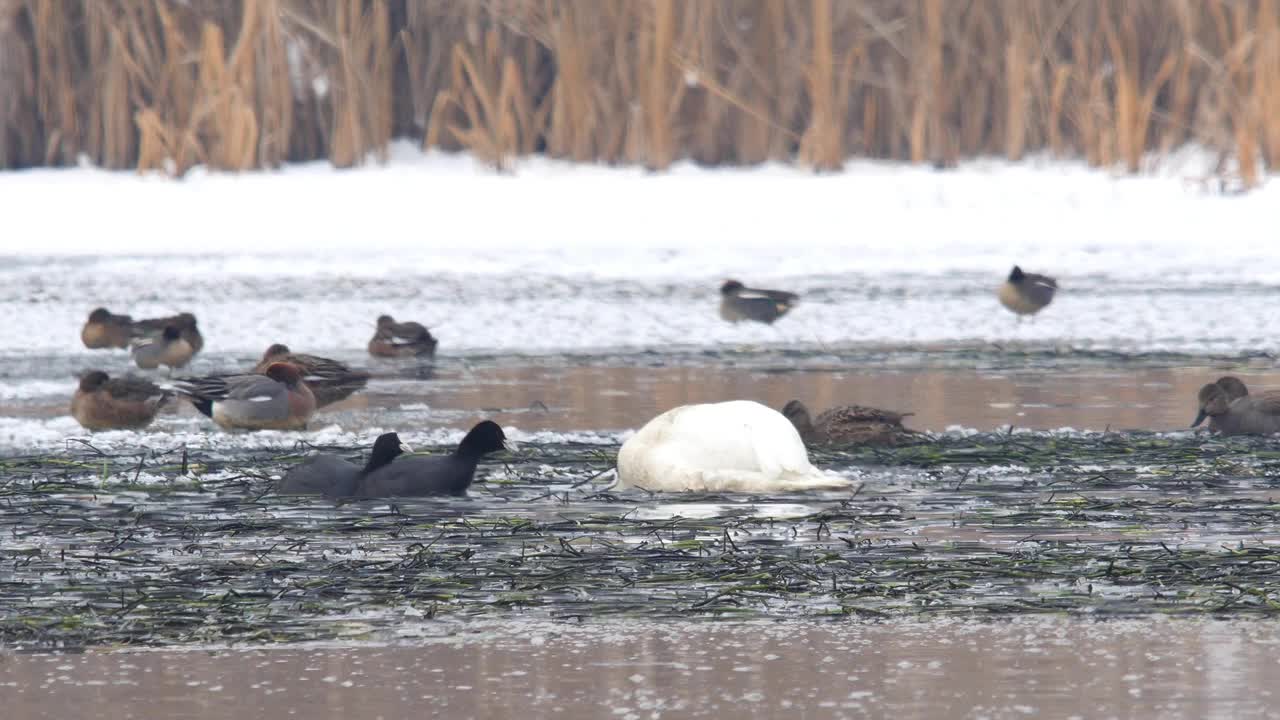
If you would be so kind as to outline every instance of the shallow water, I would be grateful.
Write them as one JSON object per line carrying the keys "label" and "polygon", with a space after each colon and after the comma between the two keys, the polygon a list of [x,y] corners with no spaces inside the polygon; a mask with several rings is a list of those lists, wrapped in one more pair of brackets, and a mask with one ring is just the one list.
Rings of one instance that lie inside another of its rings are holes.
{"label": "shallow water", "polygon": [[6,717],[21,720],[70,717],[93,718],[201,717],[234,719],[263,717],[364,718],[428,717],[715,718],[734,715],[809,718],[893,718],[1158,717],[1172,720],[1280,717],[1271,681],[1276,673],[1280,625],[1255,623],[1153,619],[1101,622],[1048,618],[999,622],[969,620],[875,623],[599,623],[580,625],[514,621],[428,628],[422,637],[392,645],[58,655],[0,653],[0,684],[6,699]]}

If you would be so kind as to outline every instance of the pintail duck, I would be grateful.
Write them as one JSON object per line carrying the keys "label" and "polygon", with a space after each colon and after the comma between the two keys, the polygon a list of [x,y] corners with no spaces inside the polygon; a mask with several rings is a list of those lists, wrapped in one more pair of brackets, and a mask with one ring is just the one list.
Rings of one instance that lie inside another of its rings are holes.
{"label": "pintail duck", "polygon": [[293,353],[287,345],[277,343],[270,346],[254,369],[253,373],[262,374],[272,364],[278,362],[286,362],[296,366],[301,370],[304,381],[311,390],[316,399],[317,407],[323,407],[345,399],[365,386],[370,376],[367,372],[354,370],[344,363],[330,359],[303,353]]}
{"label": "pintail duck", "polygon": [[82,328],[81,337],[83,344],[89,349],[114,348],[119,348],[123,349],[129,346],[131,336],[132,318],[128,315],[114,315],[105,308],[100,307],[91,312]]}
{"label": "pintail duck", "polygon": [[749,288],[736,280],[726,280],[721,287],[721,303],[719,312],[722,319],[735,323],[748,320],[770,324],[791,310],[798,303],[799,295],[784,291]]}
{"label": "pintail duck", "polygon": [[501,427],[496,423],[487,420],[479,423],[470,430],[453,453],[447,455],[417,456],[402,458],[370,473],[359,481],[355,496],[365,498],[441,495],[463,496],[473,481],[478,462],[483,456],[503,449],[514,450],[515,446],[507,440]]}
{"label": "pintail duck", "polygon": [[437,343],[426,327],[416,322],[397,322],[389,315],[382,315],[377,320],[377,328],[373,337],[368,344],[368,351],[371,355],[383,357],[408,357],[426,355],[434,355]]}
{"label": "pintail duck", "polygon": [[335,455],[326,453],[318,454],[289,470],[276,484],[275,490],[278,494],[295,495],[321,495],[332,498],[349,497],[354,494],[361,479],[376,470],[389,464],[403,453],[413,453],[412,448],[401,442],[396,432],[381,434],[376,440],[366,463],[362,468]]}
{"label": "pintail duck", "polygon": [[150,424],[160,409],[172,395],[148,380],[136,377],[111,378],[103,371],[96,370],[87,373],[82,377],[71,403],[71,415],[84,427],[91,430],[124,429],[140,429]]}
{"label": "pintail duck", "polygon": [[196,352],[183,336],[181,330],[174,326],[166,326],[158,336],[136,336],[130,345],[131,355],[138,368],[145,369],[156,369],[162,365],[172,368],[180,368],[189,363]]}
{"label": "pintail duck", "polygon": [[855,405],[836,407],[819,414],[816,420],[812,420],[807,408],[800,400],[792,400],[785,405],[782,412],[795,427],[807,445],[856,445],[895,446],[920,434],[904,427],[901,420],[913,413],[901,413]]}
{"label": "pintail duck", "polygon": [[141,320],[133,323],[133,333],[134,337],[158,336],[165,328],[170,326],[178,328],[184,341],[192,348],[193,354],[201,352],[203,345],[203,338],[199,330],[196,317],[192,313],[184,312],[173,316]]}
{"label": "pintail duck", "polygon": [[997,295],[1000,303],[1020,318],[1025,315],[1034,315],[1052,302],[1057,288],[1056,279],[1043,275],[1023,272],[1019,266],[1015,265],[1004,283],[999,287]]}
{"label": "pintail duck", "polygon": [[301,370],[292,364],[277,362],[267,367],[263,374],[245,374],[180,378],[174,382],[179,392],[188,397],[198,411],[225,429],[275,429],[296,430],[303,429],[316,408],[316,399],[303,380]]}
{"label": "pintail duck", "polygon": [[1199,412],[1190,427],[1198,427],[1207,417],[1210,421],[1209,429],[1224,435],[1268,435],[1280,432],[1280,392],[1273,391],[1254,396],[1249,394],[1243,382],[1232,376],[1225,376],[1217,381],[1203,386],[1198,393]]}

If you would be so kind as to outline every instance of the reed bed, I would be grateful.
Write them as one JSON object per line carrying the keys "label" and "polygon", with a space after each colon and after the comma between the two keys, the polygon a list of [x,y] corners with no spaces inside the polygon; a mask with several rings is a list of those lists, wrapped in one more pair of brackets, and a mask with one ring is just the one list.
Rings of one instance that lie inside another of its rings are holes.
{"label": "reed bed", "polygon": [[1218,154],[1216,173],[1252,186],[1280,163],[1280,0],[706,0],[211,0],[183,4],[168,0],[0,0],[0,168],[74,164],[82,156],[106,168],[160,169],[179,176],[195,164],[235,171],[323,158],[344,167],[383,153],[392,137],[418,138],[428,147],[469,150],[499,168],[530,152],[578,161],[664,168],[683,158],[711,165],[792,162],[819,170],[836,170],[850,157],[873,157],[949,166],[966,157],[999,155],[1015,160],[1041,151],[1138,172],[1149,158],[1193,142]]}
{"label": "reed bed", "polygon": [[[273,496],[269,477],[300,459],[302,448],[275,452],[189,454],[180,448],[107,453],[77,442],[58,454],[0,459],[0,646],[40,648],[392,638],[434,618],[519,617],[586,620],[608,616],[652,619],[1001,617],[1031,613],[1079,613],[1090,617],[1161,614],[1274,616],[1280,609],[1280,554],[1265,540],[1280,518],[1280,508],[1271,499],[1280,459],[1263,441],[1221,441],[1137,434],[1037,435],[938,436],[920,444],[892,450],[820,453],[818,462],[864,473],[864,487],[852,492],[768,497],[610,492],[598,479],[618,449],[579,444],[527,446],[527,454],[484,466],[469,498],[345,502]],[[356,458],[361,449],[329,448]]]}

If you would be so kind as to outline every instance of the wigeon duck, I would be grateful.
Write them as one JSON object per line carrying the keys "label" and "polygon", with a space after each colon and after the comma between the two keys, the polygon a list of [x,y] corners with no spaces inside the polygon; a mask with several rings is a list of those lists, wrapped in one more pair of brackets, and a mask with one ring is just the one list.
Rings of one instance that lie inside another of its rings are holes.
{"label": "wigeon duck", "polygon": [[749,288],[736,280],[726,280],[721,287],[720,315],[722,319],[735,323],[747,320],[771,324],[791,310],[798,302],[799,296],[790,292]]}
{"label": "wigeon duck", "polygon": [[71,403],[71,415],[84,427],[91,430],[124,429],[140,429],[150,424],[159,410],[172,395],[146,379],[130,376],[111,379],[106,372],[94,370],[83,375]]}
{"label": "wigeon duck", "polygon": [[91,312],[81,331],[81,338],[84,345],[90,349],[113,348],[128,348],[131,336],[132,318],[127,315],[114,315],[105,308],[100,307]]}
{"label": "wigeon duck", "polygon": [[335,455],[324,453],[315,455],[287,472],[276,484],[275,489],[278,494],[297,495],[321,495],[334,498],[352,496],[355,492],[359,480],[376,470],[390,463],[403,453],[413,453],[412,448],[401,442],[396,432],[381,434],[375,441],[368,459],[363,468]]}
{"label": "wigeon duck", "polygon": [[293,353],[285,344],[275,343],[268,348],[252,372],[261,374],[274,362],[287,362],[300,368],[305,382],[316,398],[317,407],[322,407],[345,399],[358,390],[365,386],[370,376],[367,372],[354,370],[344,363],[330,359],[302,353]]}
{"label": "wigeon duck", "polygon": [[434,355],[437,341],[424,326],[416,322],[397,322],[389,315],[383,315],[377,318],[375,334],[368,344],[368,351],[371,355],[383,357],[408,357],[426,355]]}
{"label": "wigeon duck", "polygon": [[902,419],[913,413],[900,413],[856,405],[836,407],[819,414],[816,421],[812,419],[806,406],[799,400],[792,400],[785,405],[782,412],[793,424],[807,445],[859,445],[892,446],[897,445],[920,433],[903,427]]}
{"label": "wigeon duck", "polygon": [[997,295],[1001,304],[1021,318],[1026,315],[1034,315],[1052,302],[1057,288],[1056,279],[1043,275],[1023,272],[1019,266],[1015,265],[1004,283],[999,287]]}
{"label": "wigeon duck", "polygon": [[180,368],[189,363],[195,353],[194,349],[183,336],[181,331],[177,326],[165,326],[159,335],[136,336],[130,346],[132,358],[137,366],[142,369],[155,369],[162,365],[172,368]]}
{"label": "wigeon duck", "polygon": [[1272,391],[1255,396],[1249,395],[1244,383],[1233,377],[1227,376],[1214,383],[1206,384],[1198,393],[1199,411],[1191,427],[1198,427],[1207,417],[1210,421],[1210,429],[1224,435],[1268,435],[1280,432],[1280,392]]}
{"label": "wigeon duck", "polygon": [[464,495],[473,481],[478,462],[484,455],[504,449],[514,450],[514,445],[508,442],[501,427],[494,422],[486,420],[479,423],[470,430],[453,453],[433,456],[415,456],[402,458],[368,474],[358,482],[355,496],[365,498],[438,495]]}
{"label": "wigeon duck", "polygon": [[133,332],[135,337],[142,337],[159,335],[165,327],[172,326],[179,329],[183,338],[191,347],[194,353],[199,353],[203,348],[203,338],[197,324],[197,319],[192,313],[184,312],[173,316],[141,320],[133,323]]}
{"label": "wigeon duck", "polygon": [[288,363],[273,363],[261,374],[245,374],[181,378],[174,382],[179,392],[188,397],[199,412],[211,418],[220,426],[227,429],[303,429],[316,408],[315,397],[302,379],[302,373],[297,367]]}

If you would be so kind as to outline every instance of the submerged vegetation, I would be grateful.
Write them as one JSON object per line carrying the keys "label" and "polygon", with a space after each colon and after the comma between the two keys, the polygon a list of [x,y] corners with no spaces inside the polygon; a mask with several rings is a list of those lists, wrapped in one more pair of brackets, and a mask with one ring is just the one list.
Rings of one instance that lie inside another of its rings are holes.
{"label": "submerged vegetation", "polygon": [[82,154],[103,167],[184,172],[197,163],[234,171],[324,157],[343,167],[385,150],[391,137],[412,137],[429,147],[469,150],[497,166],[533,151],[581,162],[632,163],[660,169],[683,157],[714,165],[793,161],[819,169],[836,169],[852,155],[949,165],[964,157],[995,154],[1015,159],[1040,151],[1138,171],[1145,155],[1195,143],[1219,153],[1218,174],[1237,174],[1246,186],[1280,165],[1280,0],[1051,0],[951,2],[944,0],[756,0],[689,2],[670,0],[232,0],[180,3],[163,0],[11,0],[0,9],[0,168],[74,164]]}
{"label": "submerged vegetation", "polygon": [[1135,434],[1009,433],[936,437],[906,448],[823,452],[814,459],[860,480],[857,491],[765,497],[610,492],[603,481],[617,448],[576,444],[535,446],[511,465],[489,464],[468,498],[345,503],[272,495],[270,478],[301,458],[303,453],[195,456],[180,449],[109,455],[79,444],[58,455],[0,458],[0,645],[31,647],[394,638],[426,620],[508,614],[561,619],[612,617],[891,618],[925,615],[1002,616],[1027,613],[1144,614],[1269,614],[1280,610],[1280,555],[1266,540],[1280,520],[1280,504],[1271,499],[1280,457],[1261,440],[1207,441],[1201,438]]}

